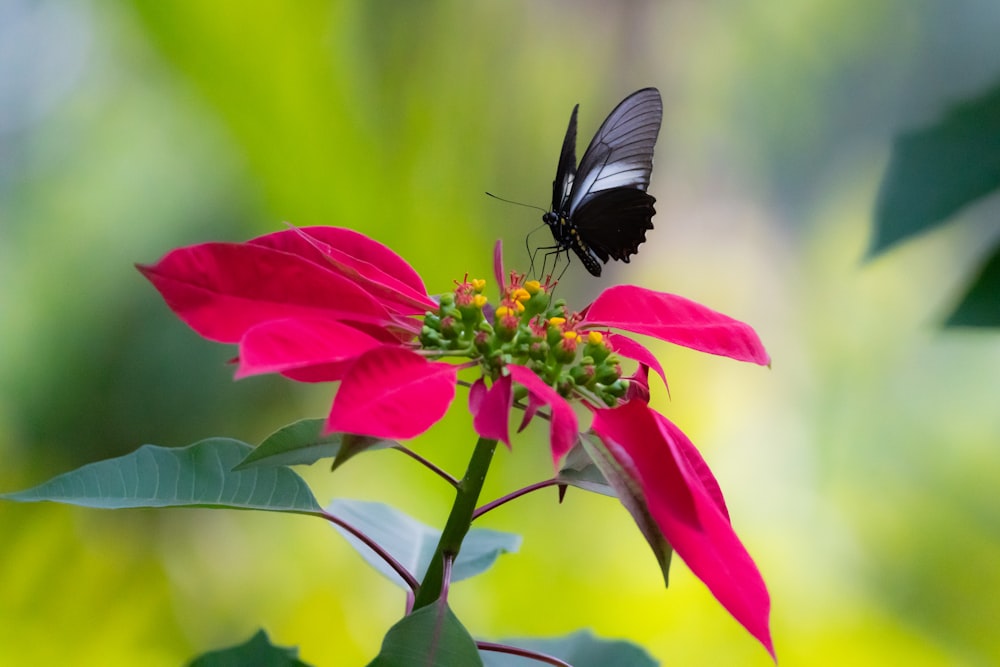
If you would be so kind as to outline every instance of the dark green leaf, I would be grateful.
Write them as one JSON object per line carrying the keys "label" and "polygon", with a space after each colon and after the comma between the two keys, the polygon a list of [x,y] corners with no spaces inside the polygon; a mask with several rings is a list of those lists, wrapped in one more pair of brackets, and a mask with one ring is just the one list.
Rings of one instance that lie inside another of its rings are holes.
{"label": "dark green leaf", "polygon": [[271,644],[267,635],[263,630],[259,630],[250,640],[240,645],[203,654],[190,663],[189,667],[245,667],[251,665],[255,667],[310,667],[298,659],[298,652],[296,648],[277,647]]}
{"label": "dark green leaf", "polygon": [[574,446],[566,456],[562,467],[556,477],[559,482],[593,492],[612,497],[617,497],[615,490],[609,483],[579,439]]}
{"label": "dark green leaf", "polygon": [[[404,567],[419,580],[426,571],[441,535],[441,531],[430,527],[385,504],[343,499],[338,499],[329,504],[328,512],[357,528],[383,547]],[[452,583],[469,578],[489,569],[501,554],[517,552],[522,541],[519,535],[486,529],[472,528],[466,536],[452,571]],[[405,582],[380,558],[359,540],[342,529],[335,526],[369,564],[401,588],[408,588]]]}
{"label": "dark green leaf", "polygon": [[379,654],[368,667],[475,667],[483,664],[474,640],[450,609],[445,600],[439,600],[433,604],[425,606],[405,617],[392,627],[385,637]]}
{"label": "dark green leaf", "polygon": [[[502,643],[527,649],[558,658],[575,667],[655,667],[659,664],[643,648],[622,640],[603,640],[596,638],[590,631],[579,631],[561,638],[531,639],[515,639],[503,640]],[[527,658],[491,651],[481,651],[484,667],[531,667],[542,664]]]}
{"label": "dark green leaf", "polygon": [[350,434],[342,434],[341,448],[336,456],[330,471],[336,470],[348,460],[356,455],[369,450],[383,449],[396,445],[395,441],[360,435]]}
{"label": "dark green leaf", "polygon": [[939,123],[928,128],[901,135],[895,141],[889,165],[880,188],[875,214],[875,229],[867,256],[873,257],[900,241],[940,224],[964,206],[1000,187],[1000,85],[982,95],[955,108]]}
{"label": "dark green leaf", "polygon": [[945,323],[948,327],[1000,327],[1000,243],[994,249],[993,253],[980,268],[976,276],[961,302]]}
{"label": "dark green leaf", "polygon": [[580,439],[591,459],[614,490],[617,497],[632,516],[654,553],[663,574],[665,586],[669,586],[669,570],[673,549],[663,536],[656,522],[650,514],[639,484],[620,466],[598,437],[588,434],[583,434]]}
{"label": "dark green leaf", "polygon": [[309,488],[299,476],[286,467],[237,471],[231,469],[251,451],[250,445],[232,439],[212,438],[181,448],[167,448],[146,444],[131,454],[90,464],[58,476],[33,488],[0,496],[7,499],[24,502],[51,501],[103,509],[195,506],[307,513],[322,511]]}
{"label": "dark green leaf", "polygon": [[391,447],[394,443],[390,441],[339,433],[324,434],[323,429],[326,421],[322,419],[303,419],[283,427],[271,434],[257,447],[253,449],[235,469],[241,470],[253,467],[266,467],[296,465],[308,465],[324,458],[334,458],[342,454],[344,447],[349,445],[352,450],[358,450],[359,445],[363,444],[365,449],[370,449]]}

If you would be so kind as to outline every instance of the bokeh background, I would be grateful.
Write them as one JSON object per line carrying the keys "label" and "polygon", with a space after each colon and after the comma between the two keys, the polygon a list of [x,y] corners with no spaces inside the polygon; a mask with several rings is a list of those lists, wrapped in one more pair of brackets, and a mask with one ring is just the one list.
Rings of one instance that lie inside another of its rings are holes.
{"label": "bokeh background", "polygon": [[[293,225],[348,225],[389,244],[412,262],[435,292],[467,273],[491,278],[490,247],[503,238],[508,267],[526,268],[525,236],[540,224],[539,213],[485,198],[484,190],[544,207],[572,104],[580,103],[580,149],[615,103],[637,88],[655,84],[664,95],[665,115],[650,192],[658,198],[656,228],[631,265],[612,265],[598,281],[574,264],[559,289],[579,307],[610,283],[628,282],[685,295],[754,325],[774,358],[770,370],[663,346],[655,347],[669,375],[672,398],[654,386],[654,403],[691,435],[719,476],[739,532],[770,585],[776,648],[782,665],[991,665],[1000,663],[1000,340],[995,332],[938,329],[1000,214],[995,198],[971,207],[951,226],[865,263],[873,205],[894,134],[926,123],[1000,78],[1000,5],[993,0],[806,0],[419,2],[80,2],[0,0],[0,491],[22,488],[87,462],[131,451],[141,444],[182,445],[216,434],[257,442],[288,420],[325,414],[333,390],[262,377],[232,383],[229,349],[203,341],[174,319],[131,264],[154,261],[175,245],[241,239]],[[98,512],[55,505],[0,504],[0,664],[177,665],[205,650],[241,642],[260,627],[316,665],[365,665],[403,609],[402,594],[371,571],[327,525],[305,518],[200,510]],[[451,592],[457,613],[479,637],[563,634],[581,627],[640,643],[666,665],[770,665],[769,658],[678,561],[665,591],[653,558],[627,514],[615,501],[571,490],[561,506],[552,492],[538,493],[485,517],[483,525],[524,534],[523,551]],[[451,499],[447,489],[401,456],[383,451],[360,457],[331,477],[323,464],[303,470],[322,502],[337,496],[389,501],[430,524],[441,525]],[[529,429],[495,464],[484,495],[491,498],[550,474],[544,432]],[[459,473],[473,444],[461,395],[448,418],[414,446]]]}

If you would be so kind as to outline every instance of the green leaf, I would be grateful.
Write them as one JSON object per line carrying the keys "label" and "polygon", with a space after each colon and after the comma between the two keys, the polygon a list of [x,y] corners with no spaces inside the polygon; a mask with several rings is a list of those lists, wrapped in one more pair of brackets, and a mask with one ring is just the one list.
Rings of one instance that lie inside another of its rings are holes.
{"label": "green leaf", "polygon": [[940,224],[964,206],[1000,187],[1000,85],[982,95],[955,108],[939,123],[930,127],[901,135],[895,141],[890,162],[882,182],[876,206],[874,231],[868,256],[873,257],[900,241]]}
{"label": "green leaf", "polygon": [[623,469],[609,452],[599,438],[589,434],[582,434],[580,440],[587,453],[614,490],[616,496],[631,515],[653,551],[662,572],[665,586],[669,586],[669,571],[673,550],[671,546],[664,537],[656,522],[650,514],[639,484]]}
{"label": "green leaf", "polygon": [[234,469],[242,470],[254,467],[266,467],[296,465],[308,465],[325,458],[339,457],[347,446],[355,454],[359,447],[366,449],[379,449],[394,446],[394,441],[384,440],[349,434],[335,433],[323,434],[325,419],[303,419],[283,427],[271,434],[257,447],[253,449]]}
{"label": "green leaf", "polygon": [[[555,657],[575,667],[657,667],[658,663],[641,647],[623,640],[607,640],[597,639],[590,631],[579,631],[560,638],[532,639],[515,639],[503,640],[502,643],[527,649]],[[527,658],[497,652],[481,650],[484,667],[531,667],[540,663]]]}
{"label": "green leaf", "polygon": [[385,636],[379,655],[370,663],[368,667],[475,667],[483,664],[474,640],[448,606],[446,601],[440,599],[433,604],[427,605],[405,617],[393,626]]}
{"label": "green leaf", "polygon": [[238,471],[231,470],[251,449],[250,445],[231,439],[213,437],[183,448],[167,448],[147,444],[128,455],[89,464],[58,476],[31,489],[0,495],[1,498],[23,502],[51,501],[102,509],[193,506],[305,513],[321,512],[320,507],[305,482],[290,469],[284,468]]}
{"label": "green leaf", "polygon": [[[419,580],[423,578],[441,535],[441,531],[428,526],[390,506],[381,503],[342,499],[337,499],[330,504],[327,511],[362,531],[385,549],[404,567]],[[464,538],[458,558],[453,565],[451,582],[455,582],[472,577],[489,569],[501,554],[517,552],[522,541],[519,535],[493,530],[472,528]],[[334,526],[369,564],[401,588],[408,589],[407,584],[380,558],[359,540],[339,527]]]}
{"label": "green leaf", "polygon": [[617,497],[615,490],[609,483],[579,439],[574,447],[569,451],[564,460],[563,466],[556,475],[556,479],[561,483],[604,495],[613,497]]}
{"label": "green leaf", "polygon": [[387,440],[369,436],[350,434],[342,434],[341,448],[337,454],[331,468],[331,472],[336,470],[348,460],[356,455],[369,450],[374,450],[394,447],[397,443],[392,440]]}
{"label": "green leaf", "polygon": [[1000,243],[994,249],[993,253],[980,268],[977,275],[960,303],[945,323],[948,327],[1000,327]]}
{"label": "green leaf", "polygon": [[296,648],[277,647],[271,643],[265,631],[259,630],[251,639],[240,645],[206,653],[192,661],[188,667],[243,667],[250,665],[257,667],[310,667],[298,659],[298,652]]}

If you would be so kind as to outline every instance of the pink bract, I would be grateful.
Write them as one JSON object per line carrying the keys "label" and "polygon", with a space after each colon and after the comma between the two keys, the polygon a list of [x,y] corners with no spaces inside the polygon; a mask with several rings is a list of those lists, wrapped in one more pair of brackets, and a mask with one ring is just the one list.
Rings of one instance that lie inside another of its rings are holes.
{"label": "pink bract", "polygon": [[718,484],[690,440],[673,424],[641,402],[631,402],[617,408],[596,410],[592,427],[618,463],[641,490],[645,503],[664,537],[696,576],[700,578],[725,608],[774,656],[769,626],[770,600],[765,584],[756,566],[732,528]]}
{"label": "pink bract", "polygon": [[414,352],[399,347],[381,346],[363,353],[350,367],[335,398],[327,423],[327,430],[331,432],[343,432],[389,439],[410,439],[424,432],[443,417],[454,398],[457,378],[457,367],[451,364],[429,361]]}
{"label": "pink bract", "polygon": [[763,365],[770,365],[770,358],[756,333],[750,326],[678,295],[654,291],[630,285],[617,285],[604,290],[586,310],[583,322],[584,328],[601,328],[618,329],[649,336],[699,351]]}

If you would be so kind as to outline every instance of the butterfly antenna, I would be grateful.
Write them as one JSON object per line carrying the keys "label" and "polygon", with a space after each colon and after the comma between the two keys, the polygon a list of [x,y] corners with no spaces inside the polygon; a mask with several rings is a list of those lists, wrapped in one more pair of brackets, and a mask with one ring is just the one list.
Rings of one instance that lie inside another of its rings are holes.
{"label": "butterfly antenna", "polygon": [[544,213],[549,212],[545,209],[532,205],[503,198],[493,194],[488,191],[484,193],[488,196],[503,202],[534,209],[538,210]]}

